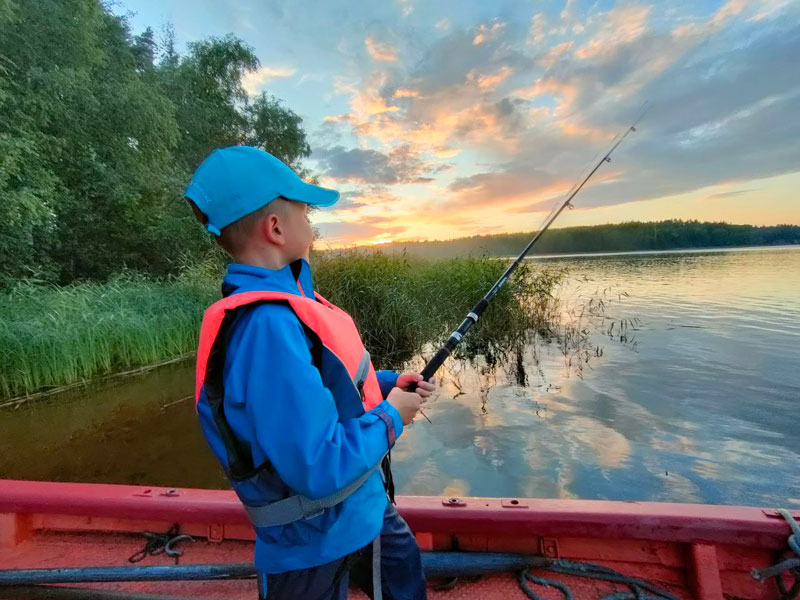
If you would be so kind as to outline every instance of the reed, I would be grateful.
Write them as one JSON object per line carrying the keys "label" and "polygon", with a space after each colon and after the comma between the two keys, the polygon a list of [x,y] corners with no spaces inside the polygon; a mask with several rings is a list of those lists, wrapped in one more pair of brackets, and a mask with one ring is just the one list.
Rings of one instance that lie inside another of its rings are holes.
{"label": "reed", "polygon": [[[10,398],[60,387],[159,362],[194,351],[203,310],[219,297],[220,268],[213,260],[185,269],[180,275],[166,280],[155,280],[136,273],[123,273],[104,283],[86,282],[58,288],[24,280],[0,293],[0,398]],[[399,368],[410,358],[421,353],[427,344],[439,344],[504,270],[505,262],[490,258],[467,258],[432,261],[373,253],[344,252],[314,257],[315,286],[324,296],[352,314],[378,368]],[[461,356],[494,355],[511,351],[530,332],[548,333],[555,302],[552,293],[564,274],[557,271],[533,272],[526,264],[496,298],[460,349]]]}
{"label": "reed", "polygon": [[155,281],[128,272],[105,283],[83,283],[62,287],[44,286],[24,281],[5,291],[0,298],[0,396],[9,398],[96,378],[103,375],[154,363],[189,352],[194,348],[203,308],[218,296],[214,288],[188,278],[179,278],[169,281]]}
{"label": "reed", "polygon": [[[508,261],[485,257],[469,257],[441,260],[410,259],[405,255],[367,254],[348,251],[324,256],[315,262],[316,287],[327,299],[348,311],[357,323],[377,368],[399,368],[414,355],[420,354],[425,346],[440,344],[506,269]],[[534,271],[526,262],[495,298],[481,319],[457,349],[456,357],[467,357],[508,353],[527,339],[531,332],[549,335],[557,301],[553,292],[564,276],[563,270]]]}

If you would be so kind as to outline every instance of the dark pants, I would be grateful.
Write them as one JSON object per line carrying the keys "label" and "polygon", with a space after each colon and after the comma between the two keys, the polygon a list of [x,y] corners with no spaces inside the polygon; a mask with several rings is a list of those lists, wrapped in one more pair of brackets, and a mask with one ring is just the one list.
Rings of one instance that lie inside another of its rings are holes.
{"label": "dark pants", "polygon": [[[362,550],[332,562],[316,567],[269,575],[259,575],[259,596],[261,600],[346,600],[350,579],[372,598],[372,544]],[[389,504],[386,510],[381,535],[381,575],[383,596],[384,600],[426,600],[426,590],[419,548],[410,529],[393,505]]]}

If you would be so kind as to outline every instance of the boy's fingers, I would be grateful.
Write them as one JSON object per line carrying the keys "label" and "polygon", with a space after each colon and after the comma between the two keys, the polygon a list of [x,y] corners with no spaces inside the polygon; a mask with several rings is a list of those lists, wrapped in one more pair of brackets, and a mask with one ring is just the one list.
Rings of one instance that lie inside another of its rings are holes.
{"label": "boy's fingers", "polygon": [[405,373],[401,374],[400,379],[403,382],[402,385],[406,386],[410,383],[414,382],[418,383],[418,384],[422,382],[423,378],[421,374],[417,373],[409,372],[411,373]]}

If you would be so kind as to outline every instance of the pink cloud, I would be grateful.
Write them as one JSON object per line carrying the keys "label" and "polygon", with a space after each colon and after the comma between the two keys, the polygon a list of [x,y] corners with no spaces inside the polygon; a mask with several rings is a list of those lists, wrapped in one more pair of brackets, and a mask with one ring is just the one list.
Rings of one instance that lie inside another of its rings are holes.
{"label": "pink cloud", "polygon": [[580,59],[592,58],[607,53],[621,45],[628,44],[640,38],[647,31],[647,22],[653,7],[633,4],[613,8],[604,15],[603,24],[600,28],[599,32],[586,43],[575,51],[575,56]]}
{"label": "pink cloud", "polygon": [[395,62],[397,59],[397,55],[396,51],[386,44],[379,41],[371,36],[367,36],[365,40],[365,45],[369,54],[374,60],[386,62]]}
{"label": "pink cloud", "polygon": [[473,39],[473,45],[479,45],[488,40],[492,40],[498,36],[502,32],[506,24],[500,21],[496,21],[489,26],[482,24],[479,26],[476,34]]}
{"label": "pink cloud", "polygon": [[470,71],[467,75],[467,80],[474,81],[481,90],[489,91],[495,88],[503,82],[511,75],[512,71],[509,67],[504,66],[496,72],[489,74],[481,74],[474,70]]}
{"label": "pink cloud", "polygon": [[545,67],[550,68],[556,63],[558,59],[570,50],[573,45],[574,41],[566,41],[551,47],[542,58],[541,62]]}
{"label": "pink cloud", "polygon": [[689,23],[677,27],[672,31],[672,35],[677,38],[688,37],[703,37],[707,36],[726,25],[729,20],[737,16],[746,8],[747,4],[744,0],[729,0],[716,11],[707,21],[698,23]]}

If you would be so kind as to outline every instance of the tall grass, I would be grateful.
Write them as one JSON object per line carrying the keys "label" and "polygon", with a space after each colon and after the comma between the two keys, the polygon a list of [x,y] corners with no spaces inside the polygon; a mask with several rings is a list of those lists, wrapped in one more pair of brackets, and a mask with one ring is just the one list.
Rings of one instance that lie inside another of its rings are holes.
{"label": "tall grass", "polygon": [[84,283],[61,287],[44,286],[23,282],[0,295],[0,396],[7,398],[82,381],[87,381],[102,375],[154,363],[189,352],[195,347],[198,329],[204,308],[219,296],[213,287],[187,277],[166,281],[154,281],[136,274],[123,274],[105,283]]}
{"label": "tall grass", "polygon": [[[406,255],[362,254],[353,251],[326,255],[315,262],[315,280],[318,291],[351,314],[358,325],[377,368],[398,368],[428,343],[441,344],[508,267],[507,261],[483,257],[470,257],[440,260],[409,259]],[[497,354],[507,354],[534,332],[549,334],[556,301],[552,293],[565,274],[560,270],[534,271],[525,262],[501,290],[456,351],[462,357],[482,355],[490,359]]]}
{"label": "tall grass", "polygon": [[[219,297],[220,269],[213,261],[187,268],[180,276],[167,280],[155,280],[127,272],[104,283],[82,283],[58,288],[24,281],[0,293],[0,397],[9,398],[83,381],[180,356],[194,351],[203,310]],[[389,255],[346,252],[314,258],[313,267],[316,288],[331,301],[346,309],[354,318],[378,368],[399,368],[404,361],[421,352],[425,344],[441,342],[504,271],[507,263],[486,257],[429,261]],[[458,351],[463,355],[507,353],[531,331],[547,332],[555,301],[550,293],[563,275],[559,272],[534,273],[525,265],[498,295]]]}

